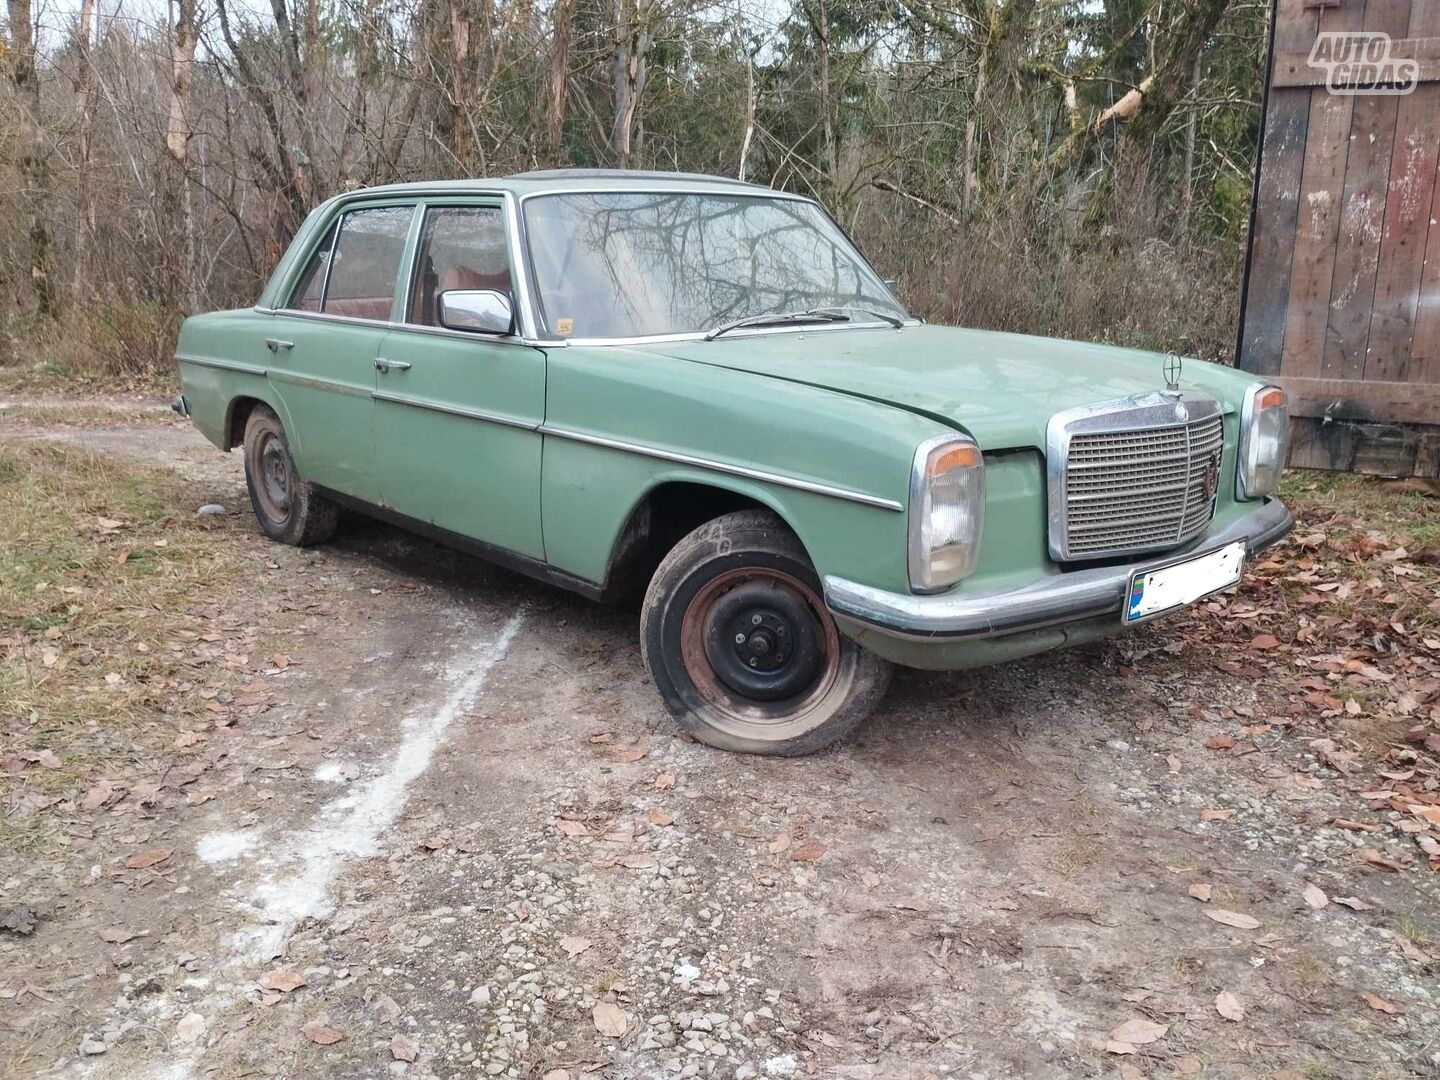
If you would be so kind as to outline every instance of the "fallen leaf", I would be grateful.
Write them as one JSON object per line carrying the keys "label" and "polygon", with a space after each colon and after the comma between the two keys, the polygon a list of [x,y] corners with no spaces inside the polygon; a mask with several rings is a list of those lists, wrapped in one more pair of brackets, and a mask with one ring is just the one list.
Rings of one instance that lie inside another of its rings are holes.
{"label": "fallen leaf", "polygon": [[602,1001],[596,1004],[592,1011],[592,1020],[596,1029],[601,1035],[616,1038],[623,1036],[628,1028],[628,1018],[626,1013],[614,1003]]}
{"label": "fallen leaf", "polygon": [[1251,916],[1221,908],[1208,908],[1203,912],[1206,916],[1219,923],[1239,929],[1256,929],[1261,925],[1259,921]]}
{"label": "fallen leaf", "polygon": [[259,980],[259,985],[263,988],[283,993],[288,993],[306,985],[306,981],[303,976],[291,970],[285,969],[275,969],[263,974]]}
{"label": "fallen leaf", "polygon": [[418,1054],[418,1048],[415,1042],[406,1036],[398,1033],[391,1038],[390,1050],[393,1060],[408,1062],[416,1061]]}
{"label": "fallen leaf", "polygon": [[572,958],[579,955],[589,949],[593,944],[592,939],[576,936],[567,936],[561,938],[559,942],[560,947]]}
{"label": "fallen leaf", "polygon": [[19,904],[0,910],[0,930],[22,936],[32,935],[39,920],[45,913],[33,904]]}
{"label": "fallen leaf", "polygon": [[793,861],[815,861],[821,858],[828,849],[825,845],[813,842],[804,845],[794,851],[791,856]]}
{"label": "fallen leaf", "polygon": [[1375,905],[1357,897],[1337,897],[1332,900],[1336,905],[1341,905],[1356,911],[1366,911],[1375,910]]}
{"label": "fallen leaf", "polygon": [[1231,809],[1204,809],[1201,814],[1201,819],[1203,822],[1227,820],[1233,816],[1236,810]]}
{"label": "fallen leaf", "polygon": [[1123,1055],[1133,1054],[1137,1052],[1137,1048],[1132,1044],[1117,1040],[1110,1040],[1105,1043],[1104,1049],[1112,1054]]}
{"label": "fallen leaf", "polygon": [[201,733],[193,731],[182,731],[177,737],[172,745],[176,749],[182,749],[194,745],[202,740],[203,736]]}
{"label": "fallen leaf", "polygon": [[1367,848],[1362,848],[1359,852],[1360,857],[1368,864],[1386,872],[1397,873],[1403,870],[1403,866],[1399,862],[1384,855],[1375,849]]}
{"label": "fallen leaf", "polygon": [[182,1041],[188,1043],[194,1043],[204,1036],[207,1025],[205,1018],[197,1012],[190,1012],[181,1019],[177,1025],[176,1030],[177,1037]]}
{"label": "fallen leaf", "polygon": [[1110,1032],[1110,1039],[1115,1042],[1136,1046],[1152,1043],[1163,1037],[1169,1030],[1168,1025],[1161,1024],[1142,1018],[1134,1018],[1123,1023]]}
{"label": "fallen leaf", "polygon": [[867,871],[862,872],[861,878],[864,885],[868,888],[873,888],[878,886],[882,880],[881,875],[872,871]]}
{"label": "fallen leaf", "polygon": [[1217,734],[1208,739],[1205,744],[1206,747],[1215,750],[1227,750],[1236,747],[1236,740],[1231,736],[1224,734]]}
{"label": "fallen leaf", "polygon": [[1202,1062],[1198,1059],[1193,1057],[1182,1058],[1175,1062],[1174,1068],[1177,1073],[1185,1076],[1198,1075],[1202,1072],[1204,1067]]}
{"label": "fallen leaf", "polygon": [[1412,803],[1409,807],[1411,814],[1432,825],[1440,826],[1440,806],[1428,806]]}
{"label": "fallen leaf", "polygon": [[1240,1022],[1244,1016],[1244,1009],[1237,997],[1229,991],[1222,991],[1215,1000],[1215,1008],[1222,1017],[1233,1022]]}
{"label": "fallen leaf", "polygon": [[787,831],[779,834],[772,839],[768,845],[768,849],[771,854],[779,854],[788,850],[792,842],[792,835]]}
{"label": "fallen leaf", "polygon": [[658,865],[656,859],[648,854],[638,853],[619,857],[616,861],[618,864],[630,869],[642,869],[653,868]]}
{"label": "fallen leaf", "polygon": [[120,528],[125,524],[121,519],[105,518],[99,518],[98,523],[101,528],[107,530],[116,530]]}
{"label": "fallen leaf", "polygon": [[1144,1073],[1137,1067],[1126,1063],[1122,1063],[1119,1072],[1120,1080],[1147,1080]]}
{"label": "fallen leaf", "polygon": [[1213,886],[1207,883],[1194,883],[1189,886],[1187,891],[1190,896],[1202,902],[1209,902],[1213,891]]}
{"label": "fallen leaf", "polygon": [[571,1080],[571,1074],[565,1069],[552,1069],[543,1074],[541,1080]]}
{"label": "fallen leaf", "polygon": [[657,776],[654,783],[655,788],[662,791],[669,790],[675,786],[676,780],[676,776],[674,772],[666,772]]}
{"label": "fallen leaf", "polygon": [[169,859],[173,853],[173,849],[155,849],[129,857],[125,865],[131,869],[142,869],[157,865]]}
{"label": "fallen leaf", "polygon": [[644,748],[634,748],[622,750],[618,750],[610,756],[610,760],[618,764],[633,763],[645,758],[649,753],[649,747]]}
{"label": "fallen leaf", "polygon": [[124,944],[141,935],[137,932],[120,927],[110,927],[100,931],[99,935],[104,941],[114,944]]}
{"label": "fallen leaf", "polygon": [[1362,996],[1371,1009],[1394,1015],[1397,1011],[1397,1007],[1387,1000],[1369,992],[1362,992]]}
{"label": "fallen leaf", "polygon": [[320,1045],[330,1045],[340,1041],[343,1036],[341,1032],[320,1022],[316,1021],[305,1025],[301,1030],[310,1041]]}
{"label": "fallen leaf", "polygon": [[288,668],[291,662],[289,657],[284,654],[273,654],[270,658],[273,665],[280,670],[284,670]]}
{"label": "fallen leaf", "polygon": [[1379,831],[1380,827],[1378,824],[1336,817],[1329,823],[1335,827],[1351,831],[1372,832]]}
{"label": "fallen leaf", "polygon": [[652,808],[648,813],[648,818],[651,823],[657,826],[663,827],[668,826],[673,824],[675,819],[673,814],[659,808]]}
{"label": "fallen leaf", "polygon": [[1303,896],[1307,905],[1313,909],[1319,910],[1328,906],[1329,898],[1323,890],[1312,884],[1307,884],[1303,891]]}
{"label": "fallen leaf", "polygon": [[1273,635],[1267,633],[1263,633],[1253,637],[1249,644],[1250,648],[1263,651],[1277,648],[1280,644],[1279,640]]}
{"label": "fallen leaf", "polygon": [[564,835],[568,837],[576,837],[589,835],[590,831],[588,827],[581,822],[568,819],[560,819],[557,823],[557,829]]}
{"label": "fallen leaf", "polygon": [[102,807],[117,798],[125,789],[121,786],[112,784],[108,782],[101,782],[88,790],[82,800],[81,807],[83,811],[93,811]]}

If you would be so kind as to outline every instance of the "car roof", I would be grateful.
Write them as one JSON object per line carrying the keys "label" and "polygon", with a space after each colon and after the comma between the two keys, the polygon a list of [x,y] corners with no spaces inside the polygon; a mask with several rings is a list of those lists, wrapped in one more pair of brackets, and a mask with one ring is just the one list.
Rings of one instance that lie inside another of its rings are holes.
{"label": "car roof", "polygon": [[480,178],[404,183],[361,189],[344,193],[347,200],[362,195],[441,191],[455,193],[508,191],[518,195],[577,189],[628,191],[660,191],[674,189],[720,193],[748,193],[796,197],[764,186],[726,177],[692,173],[633,170],[571,168],[524,172],[497,178]]}

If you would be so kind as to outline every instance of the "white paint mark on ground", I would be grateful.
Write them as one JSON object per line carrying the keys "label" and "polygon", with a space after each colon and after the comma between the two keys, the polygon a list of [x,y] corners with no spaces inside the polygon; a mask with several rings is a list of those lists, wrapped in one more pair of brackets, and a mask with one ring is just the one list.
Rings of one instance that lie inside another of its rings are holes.
{"label": "white paint mark on ground", "polygon": [[249,898],[257,919],[263,923],[238,932],[233,942],[238,954],[259,964],[278,954],[296,926],[304,919],[324,917],[334,909],[330,889],[347,860],[371,855],[377,852],[379,838],[398,818],[405,805],[407,786],[424,772],[452,723],[474,704],[494,665],[504,658],[524,619],[519,611],[508,620],[496,641],[453,659],[445,668],[454,689],[431,716],[410,716],[401,726],[403,739],[390,764],[378,776],[358,785],[323,809],[313,827],[281,844],[276,852],[277,870],[256,886]]}
{"label": "white paint mark on ground", "polygon": [[256,844],[256,835],[252,832],[240,832],[228,831],[209,834],[199,839],[196,846],[197,855],[203,862],[212,863],[231,861],[236,859],[252,850]]}
{"label": "white paint mark on ground", "polygon": [[323,762],[315,771],[313,776],[316,781],[324,783],[347,783],[357,778],[360,774],[360,768],[352,762],[332,761]]}

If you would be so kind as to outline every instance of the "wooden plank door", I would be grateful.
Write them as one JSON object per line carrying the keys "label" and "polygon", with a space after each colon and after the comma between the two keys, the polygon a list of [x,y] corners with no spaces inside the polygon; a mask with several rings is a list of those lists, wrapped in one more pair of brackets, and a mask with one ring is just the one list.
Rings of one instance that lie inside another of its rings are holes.
{"label": "wooden plank door", "polygon": [[[1440,0],[1273,0],[1269,72],[1237,357],[1240,368],[1273,377],[1290,391],[1294,421],[1291,464],[1402,475],[1440,476],[1440,107]],[[1322,61],[1338,35],[1389,36],[1391,57],[1409,61],[1385,87],[1414,87],[1406,93],[1350,93],[1368,73],[1332,74]]]}

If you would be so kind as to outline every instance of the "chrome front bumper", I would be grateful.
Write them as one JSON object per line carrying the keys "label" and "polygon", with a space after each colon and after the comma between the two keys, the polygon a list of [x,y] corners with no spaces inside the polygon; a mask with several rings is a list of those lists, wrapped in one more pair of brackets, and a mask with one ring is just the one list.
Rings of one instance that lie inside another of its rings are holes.
{"label": "chrome front bumper", "polygon": [[1119,620],[1132,573],[1164,566],[1182,556],[1199,556],[1242,539],[1250,556],[1280,541],[1294,527],[1294,517],[1281,501],[1272,498],[1217,532],[1205,536],[1191,548],[1140,561],[1055,574],[1003,591],[984,594],[909,595],[884,591],[832,576],[824,577],[825,599],[832,612],[891,636],[916,639],[939,638],[991,638],[1109,615]]}

